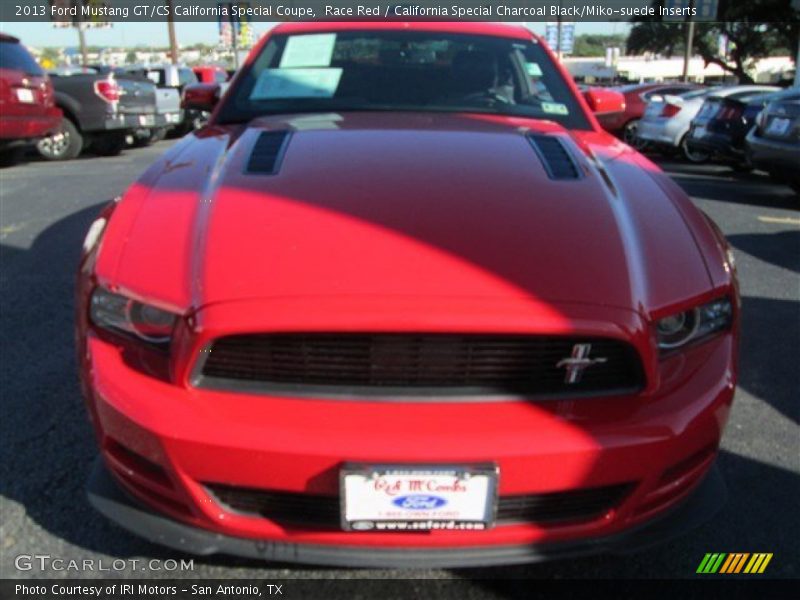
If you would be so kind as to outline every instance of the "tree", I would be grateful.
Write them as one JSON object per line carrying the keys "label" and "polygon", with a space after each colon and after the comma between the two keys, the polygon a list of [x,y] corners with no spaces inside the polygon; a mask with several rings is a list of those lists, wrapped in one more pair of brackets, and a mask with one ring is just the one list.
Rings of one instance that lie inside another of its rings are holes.
{"label": "tree", "polygon": [[135,64],[138,62],[137,53],[133,50],[131,50],[127,52],[125,60],[126,64]]}
{"label": "tree", "polygon": [[47,69],[51,69],[57,66],[61,61],[61,55],[59,49],[52,47],[46,47],[41,50],[39,61],[42,66]]}
{"label": "tree", "polygon": [[575,37],[574,49],[572,55],[583,57],[600,57],[605,56],[605,51],[607,47],[623,47],[625,44],[626,36],[623,34],[607,35],[599,34],[583,34]]}
{"label": "tree", "polygon": [[[773,55],[788,54],[795,58],[800,34],[800,22],[798,12],[792,8],[788,0],[753,0],[749,3],[738,0],[720,0],[716,22],[696,22],[693,50],[702,57],[706,64],[717,64],[725,71],[734,75],[743,83],[753,83],[748,71],[756,60]],[[649,51],[673,55],[684,50],[684,25],[680,23],[664,23],[657,17],[643,19],[635,24],[631,30],[627,43],[628,51],[634,53]],[[728,38],[728,56],[720,56],[718,41],[721,34]]]}

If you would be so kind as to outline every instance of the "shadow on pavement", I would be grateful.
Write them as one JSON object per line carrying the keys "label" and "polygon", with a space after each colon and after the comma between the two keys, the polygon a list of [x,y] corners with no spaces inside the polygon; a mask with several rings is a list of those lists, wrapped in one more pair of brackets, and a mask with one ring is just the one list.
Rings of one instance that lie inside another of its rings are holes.
{"label": "shadow on pavement", "polygon": [[[684,189],[686,193],[693,197],[737,204],[757,206],[769,208],[793,210],[800,210],[800,197],[787,186],[782,186],[772,183],[765,177],[757,174],[725,173],[719,172],[688,174],[687,170],[669,171],[670,177]],[[732,186],[736,186],[737,194],[731,194]]]}
{"label": "shadow on pavement", "polygon": [[726,236],[730,244],[737,249],[750,255],[760,260],[779,267],[790,270],[796,273],[800,273],[800,230],[791,230],[772,233],[765,233],[735,234]]}
{"label": "shadow on pavement", "polygon": [[739,377],[738,386],[765,402],[795,423],[800,423],[800,370],[798,366],[796,343],[800,324],[800,304],[796,301],[744,296],[742,300],[742,338],[747,342],[741,346]]}

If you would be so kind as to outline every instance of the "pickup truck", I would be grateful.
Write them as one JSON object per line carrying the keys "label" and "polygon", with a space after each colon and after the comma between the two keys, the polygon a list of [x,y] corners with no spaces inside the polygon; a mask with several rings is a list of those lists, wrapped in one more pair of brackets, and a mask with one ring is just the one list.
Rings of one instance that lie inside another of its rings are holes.
{"label": "pickup truck", "polygon": [[155,88],[156,100],[156,127],[151,130],[137,130],[136,135],[136,140],[134,145],[141,146],[149,145],[165,138],[167,134],[180,126],[184,119],[184,112],[181,106],[181,96],[177,89],[169,88]]}
{"label": "pickup truck", "polygon": [[47,160],[63,160],[75,158],[86,148],[96,154],[106,156],[119,154],[125,146],[127,136],[139,128],[154,128],[156,123],[156,100],[155,87],[152,83],[125,78],[118,78],[111,74],[98,73],[90,68],[72,71],[64,70],[50,72],[55,91],[56,104],[64,114],[60,128],[55,134],[42,139],[37,145],[40,154]]}
{"label": "pickup truck", "polygon": [[[171,87],[161,87],[155,86],[156,99],[156,118],[155,127],[147,129],[143,128],[136,129],[133,133],[133,145],[138,147],[146,146],[163,139],[171,131],[181,126],[184,119],[184,112],[181,108],[181,95],[178,89]],[[155,85],[154,77],[148,74],[147,69],[142,67],[128,66],[114,68],[113,72],[118,79],[131,79]]]}
{"label": "pickup truck", "polygon": [[[186,66],[167,64],[161,65],[150,65],[141,68],[144,75],[161,89],[173,89],[181,95],[185,86],[198,83],[197,77],[193,70]],[[204,124],[208,116],[194,109],[184,110],[182,121],[178,126],[171,130],[170,137],[178,137],[190,132]]]}

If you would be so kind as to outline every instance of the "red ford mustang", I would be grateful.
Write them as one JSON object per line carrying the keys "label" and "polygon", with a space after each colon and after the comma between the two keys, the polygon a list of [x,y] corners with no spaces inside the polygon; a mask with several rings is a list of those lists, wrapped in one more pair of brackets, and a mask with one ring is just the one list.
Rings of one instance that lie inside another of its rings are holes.
{"label": "red ford mustang", "polygon": [[220,101],[214,84],[187,89],[187,106],[214,111],[208,126],[175,145],[93,223],[85,241],[78,286],[77,335],[82,385],[102,455],[88,483],[93,506],[122,526],[153,540],[188,552],[237,554],[274,560],[349,565],[423,566],[510,563],[601,551],[627,551],[676,534],[712,515],[725,488],[713,464],[735,389],[739,302],[733,262],[722,234],[656,166],[599,128],[591,109],[619,110],[619,97],[600,90],[581,96],[540,39],[523,28],[481,23],[348,23],[281,24],[263,39]]}

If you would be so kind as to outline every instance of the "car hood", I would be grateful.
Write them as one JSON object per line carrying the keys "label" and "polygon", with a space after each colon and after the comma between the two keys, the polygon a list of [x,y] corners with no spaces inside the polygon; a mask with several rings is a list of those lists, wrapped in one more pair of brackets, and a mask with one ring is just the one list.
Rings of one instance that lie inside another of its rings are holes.
{"label": "car hood", "polygon": [[[127,194],[111,221],[96,268],[99,276],[143,298],[180,310],[233,300],[296,298],[349,298],[369,295],[402,298],[529,298],[551,303],[565,302],[604,305],[634,310],[668,304],[707,291],[710,283],[703,259],[678,207],[648,171],[658,169],[607,134],[588,132],[571,135],[556,124],[533,120],[438,114],[345,113],[260,119],[245,126],[209,128],[172,148]],[[554,179],[527,136],[528,132],[558,137],[574,159],[579,175],[578,179]],[[248,164],[261,133],[270,131],[292,132],[275,174],[249,172]]]}

